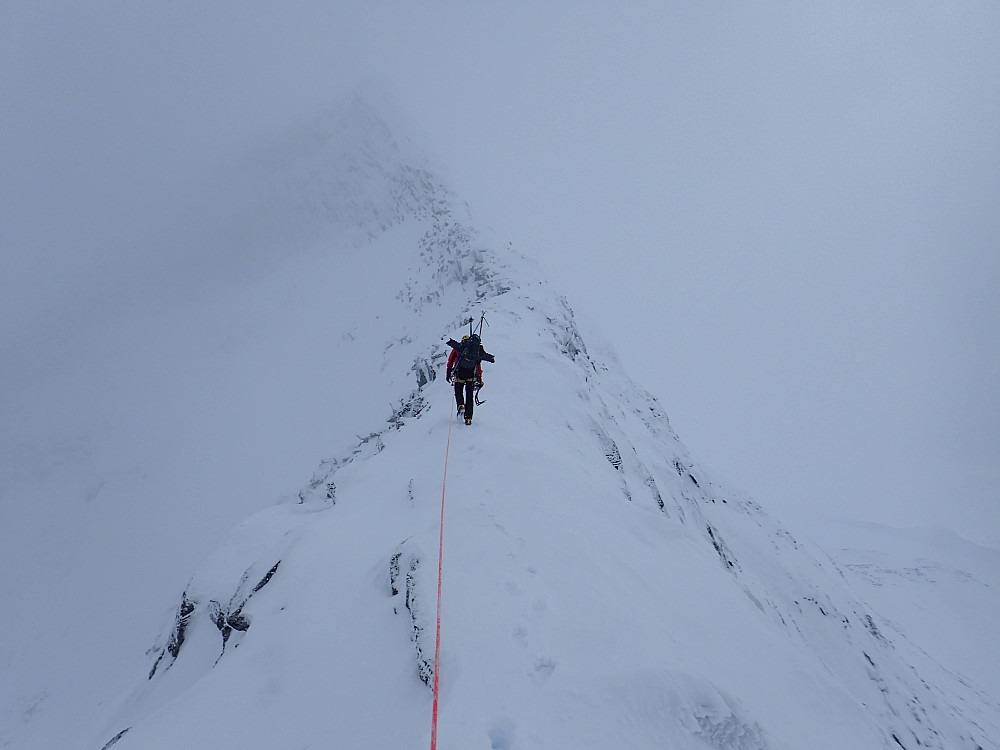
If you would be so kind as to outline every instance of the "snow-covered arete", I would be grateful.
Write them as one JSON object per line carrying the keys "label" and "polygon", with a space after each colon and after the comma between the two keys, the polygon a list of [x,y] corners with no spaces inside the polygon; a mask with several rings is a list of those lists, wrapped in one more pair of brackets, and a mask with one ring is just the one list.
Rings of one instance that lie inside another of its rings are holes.
{"label": "snow-covered arete", "polygon": [[[714,748],[721,750],[884,748],[997,748],[998,710],[988,696],[929,658],[853,594],[833,561],[786,530],[754,501],[723,485],[686,452],[658,402],[635,385],[609,352],[598,354],[585,341],[570,307],[523,257],[474,226],[456,198],[419,162],[409,162],[379,118],[364,108],[350,127],[363,134],[359,150],[332,159],[347,170],[322,173],[332,135],[274,184],[308,200],[284,206],[286,217],[306,209],[351,224],[353,250],[368,259],[357,282],[366,290],[352,320],[329,322],[342,356],[369,373],[359,397],[372,404],[369,426],[320,463],[314,476],[282,503],[247,519],[193,576],[134,693],[105,725],[107,748],[422,747],[429,739],[439,510],[452,396],[443,379],[444,339],[461,333],[468,318],[486,313],[483,340],[498,361],[486,371],[489,398],[472,427],[453,426],[446,500],[439,743],[442,748]],[[331,413],[331,442],[344,440]]]}

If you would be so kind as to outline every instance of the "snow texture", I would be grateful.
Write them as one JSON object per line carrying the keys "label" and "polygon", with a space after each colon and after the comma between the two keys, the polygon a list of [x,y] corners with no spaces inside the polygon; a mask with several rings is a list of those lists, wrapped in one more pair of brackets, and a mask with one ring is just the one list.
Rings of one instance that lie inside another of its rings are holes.
{"label": "snow texture", "polygon": [[[461,203],[368,107],[359,104],[253,163],[256,195],[245,231],[304,246],[289,272],[314,319],[293,337],[329,351],[327,387],[341,400],[320,405],[326,450],[310,479],[241,522],[200,565],[178,556],[195,571],[182,590],[156,592],[174,603],[132,684],[117,698],[109,694],[77,746],[97,749],[426,747],[430,737],[439,524],[446,440],[451,444],[445,500],[439,743],[442,748],[678,748],[728,750],[881,748],[1000,749],[1000,715],[995,697],[933,658],[853,593],[852,578],[883,575],[855,560],[844,570],[813,544],[797,538],[750,498],[722,484],[683,447],[659,402],[634,384],[603,344],[588,344],[568,302],[541,279],[534,265],[472,222]],[[488,398],[469,427],[453,420],[453,393],[444,381],[445,342],[486,313],[483,339],[497,363],[484,366]],[[318,362],[303,352],[301,367]]]}

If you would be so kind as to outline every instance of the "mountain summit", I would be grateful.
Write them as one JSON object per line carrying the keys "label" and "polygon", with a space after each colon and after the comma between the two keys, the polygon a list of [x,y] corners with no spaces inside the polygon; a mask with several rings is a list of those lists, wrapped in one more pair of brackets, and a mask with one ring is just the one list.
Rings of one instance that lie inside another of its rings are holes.
{"label": "mountain summit", "polygon": [[[359,103],[246,166],[243,234],[297,249],[282,281],[324,314],[291,336],[325,352],[324,386],[340,395],[325,416],[328,447],[313,476],[278,503],[247,518],[194,573],[148,654],[146,670],[87,747],[97,749],[427,747],[430,736],[436,622],[439,524],[444,503],[441,620],[439,743],[442,748],[679,748],[727,750],[997,748],[999,712],[983,694],[927,657],[852,595],[835,564],[787,531],[751,499],[723,485],[686,451],[657,401],[634,384],[613,357],[587,345],[571,308],[523,257],[473,224],[461,202],[369,107]],[[485,366],[484,402],[470,427],[455,421],[453,395],[443,376],[447,338],[458,337],[484,314],[483,341],[497,363]],[[263,322],[251,335],[284,335]],[[302,365],[315,362],[303,348]]]}

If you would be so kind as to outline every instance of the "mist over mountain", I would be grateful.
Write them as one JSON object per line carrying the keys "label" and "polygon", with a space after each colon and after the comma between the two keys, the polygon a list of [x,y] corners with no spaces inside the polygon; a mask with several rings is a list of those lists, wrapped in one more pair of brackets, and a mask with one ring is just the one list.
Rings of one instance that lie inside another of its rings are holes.
{"label": "mist over mountain", "polygon": [[[176,267],[160,297],[107,313],[60,368],[41,368],[7,409],[3,495],[4,628],[21,636],[0,645],[4,670],[0,743],[10,747],[144,748],[217,747],[421,746],[429,742],[439,522],[447,447],[440,678],[441,747],[669,747],[755,750],[790,748],[996,748],[1000,718],[993,687],[960,672],[978,642],[957,654],[923,645],[942,631],[913,628],[904,607],[886,598],[891,617],[866,601],[854,576],[884,582],[895,563],[843,558],[851,574],[692,457],[668,422],[668,409],[630,380],[610,346],[576,318],[571,306],[511,244],[480,226],[426,158],[366,98],[354,97],[234,164],[216,210],[189,213],[168,235],[188,243],[194,276]],[[443,377],[447,340],[484,315],[483,338],[497,364],[485,366],[484,401],[470,426],[453,422],[454,398]],[[998,561],[988,554],[963,557],[964,574],[993,592]],[[923,587],[906,601],[942,601]]]}

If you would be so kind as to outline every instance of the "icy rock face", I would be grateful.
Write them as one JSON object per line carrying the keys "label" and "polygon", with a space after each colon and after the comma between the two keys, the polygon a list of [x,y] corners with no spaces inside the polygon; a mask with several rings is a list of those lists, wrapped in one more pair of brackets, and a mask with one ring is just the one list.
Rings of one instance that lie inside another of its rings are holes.
{"label": "icy rock face", "polygon": [[[236,633],[245,633],[250,627],[250,618],[242,611],[252,596],[268,583],[280,564],[279,559],[255,585],[248,589],[251,567],[244,572],[231,595],[215,598],[211,593],[199,597],[200,601],[189,597],[188,590],[183,593],[177,613],[174,626],[169,636],[167,644],[160,653],[150,672],[149,679],[153,678],[161,664],[167,670],[180,654],[188,628],[193,617],[206,615],[219,631],[222,643],[219,658],[223,655],[232,635]],[[238,646],[238,641],[232,645]]]}
{"label": "icy rock face", "polygon": [[[501,254],[457,207],[459,202],[423,167],[407,167],[389,131],[368,121],[361,128],[371,139],[358,153],[337,158],[309,210],[332,209],[334,226],[351,226],[355,241],[400,227],[407,229],[388,261],[409,268],[406,279],[359,338],[384,337],[380,392],[367,395],[392,407],[364,435],[347,436],[352,447],[321,462],[313,477],[290,501],[247,520],[191,580],[143,686],[109,723],[105,737],[121,748],[322,746],[411,747],[428,742],[434,645],[439,513],[445,501],[440,734],[444,747],[606,747],[747,750],[874,748],[997,749],[997,709],[984,695],[920,654],[901,634],[889,640],[874,613],[851,594],[836,566],[798,541],[754,501],[720,484],[686,452],[656,399],[639,389],[612,359],[591,354],[568,303],[537,278],[533,265],[509,250]],[[485,312],[484,342],[497,364],[485,366],[489,397],[470,427],[453,423],[453,395],[440,376],[449,349],[441,343]],[[297,153],[294,174],[307,181],[330,139],[317,138]],[[443,476],[446,444],[450,446],[448,476]]]}
{"label": "icy rock face", "polygon": [[[434,633],[434,623],[430,619],[426,604],[423,600],[418,600],[416,581],[421,564],[421,554],[410,549],[405,552],[401,549],[392,556],[389,567],[389,576],[390,590],[393,597],[402,597],[405,610],[409,616],[412,632],[411,639],[415,647],[417,662],[417,670],[420,680],[428,687],[432,686],[434,667],[433,663],[434,641],[430,634]],[[393,608],[394,614],[401,614],[401,607],[396,603]]]}

